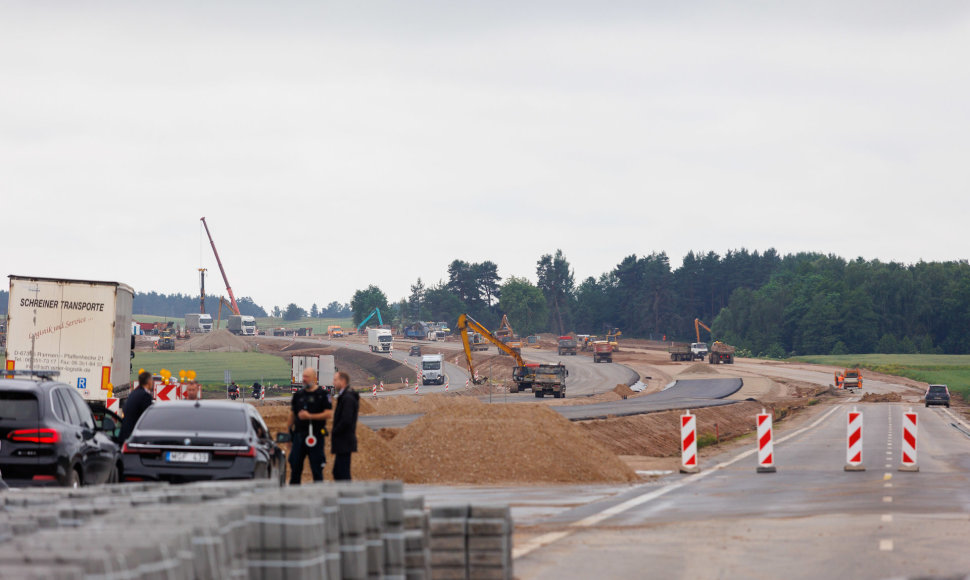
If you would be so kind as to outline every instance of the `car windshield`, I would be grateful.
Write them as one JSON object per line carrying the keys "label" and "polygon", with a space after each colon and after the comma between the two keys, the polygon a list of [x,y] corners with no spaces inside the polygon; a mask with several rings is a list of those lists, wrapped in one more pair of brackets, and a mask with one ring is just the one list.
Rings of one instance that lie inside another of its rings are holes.
{"label": "car windshield", "polygon": [[137,424],[137,430],[171,431],[182,432],[210,431],[243,433],[247,430],[245,416],[241,407],[237,409],[225,408],[187,407],[183,406],[167,407],[160,405],[152,405]]}
{"label": "car windshield", "polygon": [[440,370],[441,366],[440,361],[424,361],[422,365],[423,370]]}
{"label": "car windshield", "polygon": [[16,391],[0,391],[0,421],[19,421],[38,420],[39,408],[37,397],[32,393],[28,393]]}

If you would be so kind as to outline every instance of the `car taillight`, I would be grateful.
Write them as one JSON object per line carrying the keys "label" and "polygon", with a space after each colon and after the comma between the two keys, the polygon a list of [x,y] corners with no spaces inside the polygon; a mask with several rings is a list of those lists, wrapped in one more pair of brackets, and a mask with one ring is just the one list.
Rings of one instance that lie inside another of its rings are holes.
{"label": "car taillight", "polygon": [[255,456],[255,446],[249,446],[247,450],[224,450],[214,451],[212,455],[219,456],[228,456],[251,457]]}
{"label": "car taillight", "polygon": [[56,480],[55,476],[51,475],[33,475],[31,480],[38,481],[54,481]]}
{"label": "car taillight", "polygon": [[138,448],[129,446],[128,442],[124,442],[122,449],[122,454],[149,454],[156,455],[160,453],[160,450],[151,448]]}
{"label": "car taillight", "polygon": [[59,432],[53,429],[45,428],[41,429],[30,429],[16,430],[9,433],[7,437],[10,441],[46,444],[52,444],[57,443],[60,439]]}

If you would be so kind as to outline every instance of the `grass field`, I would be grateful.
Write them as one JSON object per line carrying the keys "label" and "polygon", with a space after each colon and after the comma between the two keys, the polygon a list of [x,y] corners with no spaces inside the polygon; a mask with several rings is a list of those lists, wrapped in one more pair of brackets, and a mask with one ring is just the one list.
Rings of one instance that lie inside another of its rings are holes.
{"label": "grass field", "polygon": [[200,383],[207,385],[224,385],[224,370],[230,370],[232,379],[241,385],[250,385],[257,380],[263,384],[289,384],[291,368],[283,358],[267,354],[250,352],[241,353],[193,352],[138,352],[133,360],[133,381],[140,367],[157,374],[162,367],[177,375],[180,370],[194,370]]}
{"label": "grass field", "polygon": [[867,355],[841,355],[796,357],[792,360],[850,368],[859,367],[882,373],[902,376],[929,383],[940,383],[949,385],[950,390],[961,394],[965,400],[970,399],[970,355],[907,355],[869,354]]}
{"label": "grass field", "polygon": [[[267,330],[275,328],[298,328],[309,327],[313,329],[314,334],[325,334],[329,325],[340,325],[345,331],[354,328],[351,318],[306,318],[296,321],[285,321],[279,318],[266,317],[268,318],[257,318],[257,328]],[[132,317],[134,321],[152,323],[174,321],[178,324],[184,324],[184,317],[178,318],[136,314]],[[225,328],[227,313],[223,311],[222,328]],[[217,315],[213,315],[213,321],[217,320]]]}

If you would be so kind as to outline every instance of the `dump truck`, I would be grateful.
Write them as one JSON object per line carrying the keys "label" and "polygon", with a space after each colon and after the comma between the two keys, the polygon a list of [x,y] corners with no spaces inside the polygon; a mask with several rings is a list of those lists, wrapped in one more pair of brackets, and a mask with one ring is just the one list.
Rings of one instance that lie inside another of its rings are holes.
{"label": "dump truck", "polygon": [[571,336],[560,336],[558,340],[558,356],[569,355],[577,356],[577,351],[578,349],[576,340]]}
{"label": "dump truck", "polygon": [[175,350],[176,337],[173,331],[168,331],[166,330],[161,333],[159,338],[156,343],[157,350]]}
{"label": "dump truck", "polygon": [[131,333],[132,302],[134,291],[124,283],[20,276],[11,275],[7,316],[6,370],[44,370],[59,371],[56,380],[71,386],[89,402],[107,406],[119,397],[126,397],[129,389],[134,338]]}
{"label": "dump truck", "polygon": [[709,353],[709,349],[707,343],[703,342],[695,342],[690,345],[690,349],[692,353],[695,360],[703,360],[707,357]]}
{"label": "dump truck", "polygon": [[679,361],[681,362],[694,360],[694,355],[690,343],[672,342],[668,348],[668,352],[672,361]]}
{"label": "dump truck", "polygon": [[592,343],[591,349],[593,353],[593,357],[594,363],[598,363],[603,362],[612,363],[613,346],[607,341],[596,341]]}
{"label": "dump truck", "polygon": [[733,364],[734,360],[735,347],[726,344],[716,340],[712,345],[708,357],[708,362],[711,364],[718,364],[722,363],[727,364]]}
{"label": "dump truck", "polygon": [[473,333],[469,333],[469,339],[470,349],[473,351],[489,351],[488,342],[483,338],[481,334],[476,332],[471,332]]}
{"label": "dump truck", "polygon": [[536,398],[542,398],[548,394],[556,398],[564,398],[566,394],[566,379],[568,371],[563,364],[548,364],[530,363],[513,368],[513,387],[510,388],[510,392],[516,392],[527,388],[532,390]]}
{"label": "dump truck", "polygon": [[844,369],[842,373],[836,373],[835,378],[835,383],[836,387],[846,389],[862,388],[863,382],[861,371],[858,369]]}
{"label": "dump truck", "polygon": [[213,327],[213,320],[210,314],[202,313],[189,313],[184,316],[186,330],[191,333],[207,333],[212,331]]}

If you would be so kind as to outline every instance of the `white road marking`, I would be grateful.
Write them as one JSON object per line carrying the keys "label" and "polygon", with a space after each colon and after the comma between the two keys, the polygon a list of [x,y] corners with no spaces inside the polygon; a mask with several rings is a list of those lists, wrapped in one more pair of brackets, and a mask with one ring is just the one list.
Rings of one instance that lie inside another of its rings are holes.
{"label": "white road marking", "polygon": [[[520,547],[513,550],[513,558],[519,558],[525,556],[534,551],[557,541],[569,535],[579,528],[593,526],[611,517],[651,501],[707,477],[756,453],[757,449],[750,449],[723,463],[718,464],[708,470],[687,477],[671,484],[607,508],[602,511],[575,522],[571,524],[569,530],[544,534],[533,539]],[[775,445],[780,444],[815,428],[837,411],[841,409],[844,405],[837,405],[823,415],[813,423],[776,440]]]}
{"label": "white road marking", "polygon": [[883,498],[883,502],[886,503],[892,503],[893,500],[892,496],[884,496]]}
{"label": "white road marking", "polygon": [[888,482],[884,484],[884,488],[892,488],[893,486],[893,484]]}
{"label": "white road marking", "polygon": [[889,463],[888,463],[886,464],[885,465],[886,468],[890,468],[893,466]]}
{"label": "white road marking", "polygon": [[893,539],[882,539],[879,543],[879,551],[893,551]]}
{"label": "white road marking", "polygon": [[891,523],[893,520],[893,515],[891,514],[885,514],[881,516],[881,521],[885,523]]}

